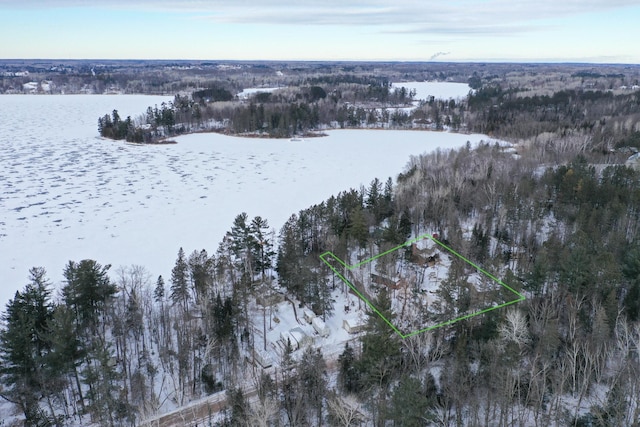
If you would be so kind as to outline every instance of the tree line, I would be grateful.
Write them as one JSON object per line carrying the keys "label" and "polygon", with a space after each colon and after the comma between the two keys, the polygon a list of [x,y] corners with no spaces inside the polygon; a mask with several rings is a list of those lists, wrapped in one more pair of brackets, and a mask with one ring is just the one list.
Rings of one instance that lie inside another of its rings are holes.
{"label": "tree line", "polygon": [[[393,89],[387,81],[381,82],[355,78],[351,79],[339,79],[332,84],[323,86],[315,85],[284,88],[273,93],[259,92],[252,95],[245,101],[233,101],[234,95],[229,88],[221,84],[193,92],[190,96],[175,95],[174,101],[154,108],[149,107],[146,113],[135,120],[120,121],[116,111],[99,119],[98,129],[101,136],[113,139],[125,139],[131,142],[151,142],[161,138],[178,135],[185,132],[201,130],[215,130],[238,134],[250,134],[274,137],[288,137],[309,132],[335,123],[340,127],[361,127],[364,123],[375,124],[385,120],[398,126],[406,124],[408,116],[386,112],[378,113],[380,107],[407,106],[415,95],[415,91],[404,88]],[[366,103],[367,108],[357,107],[357,103]]]}

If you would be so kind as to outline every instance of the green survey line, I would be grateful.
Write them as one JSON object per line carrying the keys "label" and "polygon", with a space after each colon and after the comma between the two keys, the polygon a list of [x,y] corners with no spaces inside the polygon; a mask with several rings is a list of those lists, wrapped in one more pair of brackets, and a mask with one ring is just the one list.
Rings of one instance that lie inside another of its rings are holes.
{"label": "green survey line", "polygon": [[[320,255],[323,262],[328,265],[331,270],[353,290],[356,295],[360,298],[376,313],[403,339],[409,337],[441,327],[445,326],[495,310],[526,300],[525,296],[504,283],[500,280],[443,243],[439,241],[429,234],[424,234],[375,256],[362,261],[354,265],[348,265],[329,250]],[[518,299],[510,301],[453,319],[425,328],[406,334],[404,334],[384,316],[380,312],[366,297],[359,292],[351,282],[347,279],[332,265],[325,258],[330,256],[347,270],[352,270],[401,248],[410,246],[414,243],[425,238],[428,238],[449,252],[458,257],[497,283],[518,296]]]}
{"label": "green survey line", "polygon": [[361,299],[376,313],[397,333],[403,338],[405,336],[384,316],[380,312],[368,299],[357,290],[354,285],[339,272],[328,262],[324,258],[325,255],[329,255],[335,260],[346,266],[343,262],[332,253],[328,252],[321,255],[321,259],[337,274],[339,278],[345,282],[357,295]]}
{"label": "green survey line", "polygon": [[472,262],[452,249],[442,243],[431,236],[427,235],[426,236],[436,243],[466,262],[474,267],[483,273],[487,276],[495,281],[521,298],[526,299],[523,295],[513,289],[494,276]]}
{"label": "green survey line", "polygon": [[416,242],[423,239],[429,235],[425,234],[425,235],[420,236],[404,243],[386,251],[373,257],[364,260],[357,264],[351,266],[347,266],[348,269],[352,269],[357,268],[380,257],[384,256],[403,247],[407,247]]}
{"label": "green survey line", "polygon": [[492,307],[487,308],[482,310],[478,312],[472,313],[447,321],[438,324],[419,330],[415,331],[403,336],[405,338],[413,336],[425,332],[432,330],[455,323],[459,321],[471,318],[491,311],[511,305],[524,300],[524,297],[516,300],[511,301]]}

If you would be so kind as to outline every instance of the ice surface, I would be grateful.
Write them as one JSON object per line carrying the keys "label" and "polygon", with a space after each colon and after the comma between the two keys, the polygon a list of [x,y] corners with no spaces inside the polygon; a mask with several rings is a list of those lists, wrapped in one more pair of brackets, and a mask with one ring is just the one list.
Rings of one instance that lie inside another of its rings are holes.
{"label": "ice surface", "polygon": [[242,91],[237,94],[238,99],[247,99],[251,96],[256,94],[257,93],[270,93],[274,91],[280,89],[284,89],[281,87],[270,87],[266,88],[246,88]]}
{"label": "ice surface", "polygon": [[229,137],[217,134],[193,134],[177,138],[178,144],[162,146],[139,146],[97,138],[97,117],[117,108],[121,116],[141,114],[147,106],[167,101],[168,97],[93,95],[0,95],[0,308],[27,283],[28,268],[43,265],[54,283],[61,283],[63,266],[70,260],[92,259],[115,266],[143,265],[155,277],[161,274],[168,280],[179,246],[187,253],[204,248],[213,253],[237,214],[246,211],[251,218],[260,214],[277,231],[290,215],[351,187],[366,186],[375,176],[383,180],[401,172],[410,156],[440,148],[451,148],[488,138],[484,136],[419,131],[331,130],[328,137],[307,139],[303,142]]}

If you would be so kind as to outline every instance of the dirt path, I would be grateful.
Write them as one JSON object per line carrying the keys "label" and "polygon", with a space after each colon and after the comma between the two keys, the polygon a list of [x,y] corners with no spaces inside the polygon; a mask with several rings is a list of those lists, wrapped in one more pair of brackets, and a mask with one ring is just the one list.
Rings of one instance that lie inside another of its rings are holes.
{"label": "dirt path", "polygon": [[[208,421],[227,407],[227,396],[225,390],[205,398],[199,402],[193,402],[189,405],[167,414],[154,417],[141,423],[139,427],[201,427],[209,425]],[[326,363],[327,373],[333,375],[337,369],[337,364],[338,356],[342,353],[343,349],[337,349],[323,354]],[[253,403],[257,395],[257,390],[254,386],[244,390],[245,396],[248,403]],[[346,342],[350,342],[356,339],[355,337]]]}
{"label": "dirt path", "polygon": [[[145,421],[140,424],[140,427],[189,427],[204,426],[208,425],[208,421],[227,407],[227,396],[225,390],[205,398],[202,402],[196,402],[172,412]],[[245,390],[245,398],[249,400],[253,399],[257,394],[256,388]]]}

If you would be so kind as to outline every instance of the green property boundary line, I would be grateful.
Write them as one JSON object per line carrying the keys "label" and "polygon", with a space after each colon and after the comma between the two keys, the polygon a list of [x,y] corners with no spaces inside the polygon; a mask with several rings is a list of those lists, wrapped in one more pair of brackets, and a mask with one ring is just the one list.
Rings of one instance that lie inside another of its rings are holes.
{"label": "green property boundary line", "polygon": [[[517,303],[526,300],[525,296],[515,290],[500,280],[443,243],[439,241],[429,234],[424,234],[402,244],[370,258],[364,260],[354,265],[348,265],[330,251],[321,254],[320,257],[338,277],[348,285],[354,293],[368,305],[370,309],[376,313],[403,339],[425,332],[449,325],[462,320],[466,319]],[[504,288],[516,295],[517,299],[494,306],[428,327],[404,334],[386,318],[379,311],[368,299],[357,290],[355,286],[330,264],[327,258],[331,257],[346,269],[351,270],[358,268],[367,263],[404,247],[409,247],[414,243],[425,238],[429,239],[449,252],[469,264]]]}

